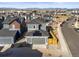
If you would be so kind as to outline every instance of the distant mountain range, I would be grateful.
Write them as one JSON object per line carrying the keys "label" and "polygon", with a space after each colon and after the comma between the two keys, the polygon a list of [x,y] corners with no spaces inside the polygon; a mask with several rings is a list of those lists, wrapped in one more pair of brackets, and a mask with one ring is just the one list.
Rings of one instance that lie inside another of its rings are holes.
{"label": "distant mountain range", "polygon": [[[4,7],[0,8],[0,10],[53,10],[51,9],[56,10],[56,9],[65,10],[69,8],[21,8],[23,9],[19,8],[9,8]],[[79,9],[79,8],[71,8],[74,9]]]}

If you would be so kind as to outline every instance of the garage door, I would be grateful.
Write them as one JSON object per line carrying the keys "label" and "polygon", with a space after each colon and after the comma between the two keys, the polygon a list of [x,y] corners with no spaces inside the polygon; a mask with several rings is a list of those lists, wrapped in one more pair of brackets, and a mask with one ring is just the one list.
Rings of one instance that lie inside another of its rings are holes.
{"label": "garage door", "polygon": [[32,38],[32,44],[45,44],[45,38]]}

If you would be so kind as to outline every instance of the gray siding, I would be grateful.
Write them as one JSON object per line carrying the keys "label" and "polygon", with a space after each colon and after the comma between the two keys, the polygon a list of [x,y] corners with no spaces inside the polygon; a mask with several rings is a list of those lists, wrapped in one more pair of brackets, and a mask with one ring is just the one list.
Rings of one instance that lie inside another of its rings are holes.
{"label": "gray siding", "polygon": [[4,28],[9,28],[9,25],[8,24],[4,24],[3,27]]}
{"label": "gray siding", "polygon": [[13,44],[14,42],[13,38],[11,37],[0,37],[0,44]]}
{"label": "gray siding", "polygon": [[38,30],[39,26],[38,28],[38,24],[28,24],[27,27],[28,25],[28,30]]}

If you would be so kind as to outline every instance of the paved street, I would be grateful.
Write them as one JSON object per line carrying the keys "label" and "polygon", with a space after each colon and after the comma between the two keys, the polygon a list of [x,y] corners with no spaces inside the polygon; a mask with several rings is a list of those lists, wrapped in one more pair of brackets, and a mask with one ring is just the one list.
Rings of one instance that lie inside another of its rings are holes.
{"label": "paved street", "polygon": [[75,20],[70,21],[72,20],[68,21],[67,22],[63,24],[62,31],[66,40],[72,54],[72,56],[75,56],[73,57],[78,56],[79,58],[79,33],[75,31],[71,25],[74,21]]}

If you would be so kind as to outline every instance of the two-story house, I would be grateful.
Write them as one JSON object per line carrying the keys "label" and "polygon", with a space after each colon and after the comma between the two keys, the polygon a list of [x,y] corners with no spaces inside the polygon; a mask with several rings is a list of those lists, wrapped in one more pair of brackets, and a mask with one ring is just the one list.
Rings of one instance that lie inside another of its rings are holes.
{"label": "two-story house", "polygon": [[47,31],[46,30],[46,23],[48,22],[43,19],[38,18],[33,20],[31,20],[28,24],[27,22],[27,27],[28,31],[26,32],[25,37],[26,42],[33,45],[32,48],[46,48],[47,46],[48,39],[49,35]]}
{"label": "two-story house", "polygon": [[6,18],[3,22],[3,29],[10,29],[14,27],[15,26],[10,27],[10,23],[14,21],[15,19],[16,21],[16,17],[10,16],[6,16]]}
{"label": "two-story house", "polygon": [[24,17],[7,17],[3,22],[3,29],[16,30],[20,32],[21,33],[23,33],[25,30],[25,21]]}

